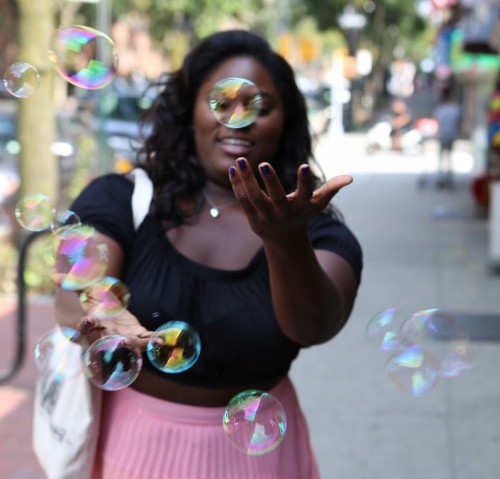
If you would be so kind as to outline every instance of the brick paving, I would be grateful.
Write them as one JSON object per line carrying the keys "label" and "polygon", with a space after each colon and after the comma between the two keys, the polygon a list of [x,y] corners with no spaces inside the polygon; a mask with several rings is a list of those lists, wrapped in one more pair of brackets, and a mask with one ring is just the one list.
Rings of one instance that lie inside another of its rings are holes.
{"label": "brick paving", "polygon": [[[0,385],[0,479],[43,479],[45,475],[40,468],[31,447],[31,429],[34,385],[36,374],[36,368],[33,358],[33,352],[37,341],[43,333],[53,326],[52,302],[44,299],[28,299],[26,321],[26,343],[24,360],[14,376]],[[12,366],[16,351],[16,342],[17,300],[14,298],[0,297],[0,370],[3,372]]]}

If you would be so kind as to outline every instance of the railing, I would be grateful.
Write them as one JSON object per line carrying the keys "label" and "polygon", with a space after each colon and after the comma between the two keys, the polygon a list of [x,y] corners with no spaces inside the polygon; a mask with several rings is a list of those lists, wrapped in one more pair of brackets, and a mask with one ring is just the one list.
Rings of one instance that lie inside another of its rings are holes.
{"label": "railing", "polygon": [[0,383],[8,381],[18,372],[24,361],[26,352],[26,298],[27,287],[24,279],[28,250],[33,241],[43,234],[47,233],[44,231],[31,233],[23,238],[20,243],[19,250],[19,255],[17,269],[17,303],[16,326],[16,345],[15,354],[12,363],[6,368],[0,371]]}

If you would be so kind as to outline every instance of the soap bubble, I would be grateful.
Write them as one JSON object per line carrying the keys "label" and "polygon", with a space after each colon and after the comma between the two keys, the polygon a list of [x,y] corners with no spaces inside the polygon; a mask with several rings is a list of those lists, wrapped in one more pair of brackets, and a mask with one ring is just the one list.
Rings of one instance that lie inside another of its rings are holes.
{"label": "soap bubble", "polygon": [[57,236],[63,233],[64,230],[68,228],[73,228],[81,225],[80,219],[76,213],[70,210],[61,210],[56,213],[53,217],[51,223],[51,230],[53,234]]}
{"label": "soap bubble", "polygon": [[180,373],[192,367],[199,357],[201,349],[201,343],[199,335],[194,328],[187,323],[180,321],[170,321],[160,326],[153,334],[148,342],[147,349],[147,355],[150,361],[155,367],[164,372],[171,373]]}
{"label": "soap bubble", "polygon": [[436,384],[439,378],[437,361],[419,345],[412,345],[394,354],[387,360],[385,369],[390,378],[402,389],[411,393],[415,398],[423,395],[432,389]]}
{"label": "soap bubble", "polygon": [[33,95],[39,87],[40,80],[40,76],[36,68],[28,63],[19,62],[11,65],[5,70],[3,80],[7,91],[12,95],[19,98],[27,98]]}
{"label": "soap bubble", "polygon": [[99,239],[94,228],[87,225],[80,225],[82,226],[65,229],[59,233],[55,256],[55,271],[56,275],[61,276],[61,288],[68,290],[83,290],[104,276],[107,267],[108,259],[108,248],[106,244]]}
{"label": "soap bubble", "polygon": [[49,58],[55,64],[57,72],[68,82],[78,87],[91,90],[103,88],[111,82],[116,76],[118,67],[118,57],[114,43],[108,35],[95,29],[85,26],[75,25],[58,30],[55,38],[53,51],[49,52]]}
{"label": "soap bubble", "polygon": [[209,97],[209,103],[211,110],[219,122],[230,128],[242,128],[251,124],[256,120],[262,109],[263,98],[260,92],[255,84],[249,80],[241,78],[226,78],[216,83],[210,92]]}
{"label": "soap bubble", "polygon": [[135,353],[131,348],[126,345],[124,336],[114,334],[105,336],[97,340],[88,348],[83,352],[83,360],[87,377],[99,388],[108,391],[116,391],[125,388],[134,382],[137,378],[142,368],[142,356]]}
{"label": "soap bubble", "polygon": [[51,224],[53,215],[53,209],[47,196],[42,194],[30,194],[22,197],[17,203],[15,209],[15,216],[18,223],[24,228],[31,231],[42,231],[49,228]]}
{"label": "soap bubble", "polygon": [[365,332],[365,337],[372,343],[376,345],[379,350],[384,351],[390,351],[402,346],[403,344],[403,340],[400,333],[401,326],[407,317],[395,308],[393,307],[381,311],[375,314],[368,323]]}
{"label": "soap bubble", "polygon": [[281,442],[285,436],[287,425],[287,420],[285,412],[280,402],[272,395],[266,392],[257,390],[245,390],[234,396],[226,406],[223,416],[223,429],[231,444],[246,454],[255,456],[265,454],[275,449]]}
{"label": "soap bubble", "polygon": [[406,344],[417,344],[434,357],[437,362],[437,371],[441,377],[452,377],[460,375],[464,371],[471,368],[468,343],[468,335],[462,324],[450,314],[437,309],[427,309],[415,313],[401,325],[401,334]]}
{"label": "soap bubble", "polygon": [[116,317],[126,309],[129,303],[130,297],[130,293],[128,288],[124,283],[117,279],[112,277],[106,276],[96,281],[86,288],[80,295],[80,301],[84,310],[89,314],[93,314],[96,318],[104,320]]}
{"label": "soap bubble", "polygon": [[35,348],[35,364],[39,370],[51,375],[55,380],[60,381],[71,379],[82,373],[84,367],[81,357],[83,349],[87,347],[88,343],[85,337],[83,336],[75,329],[57,326],[44,334],[37,342]]}

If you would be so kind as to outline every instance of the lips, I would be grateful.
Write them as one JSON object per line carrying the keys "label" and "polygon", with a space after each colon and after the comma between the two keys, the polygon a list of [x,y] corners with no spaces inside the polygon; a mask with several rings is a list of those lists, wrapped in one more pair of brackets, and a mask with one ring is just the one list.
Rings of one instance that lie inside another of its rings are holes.
{"label": "lips", "polygon": [[226,138],[221,138],[217,141],[223,151],[227,154],[231,155],[242,156],[248,155],[253,145],[251,141],[241,138],[228,137]]}

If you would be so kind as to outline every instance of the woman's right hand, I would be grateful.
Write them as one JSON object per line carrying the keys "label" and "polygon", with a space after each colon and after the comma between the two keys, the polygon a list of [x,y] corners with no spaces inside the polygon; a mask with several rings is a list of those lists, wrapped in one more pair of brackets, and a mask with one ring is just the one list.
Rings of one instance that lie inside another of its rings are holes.
{"label": "woman's right hand", "polygon": [[123,336],[126,345],[135,351],[138,355],[145,351],[149,340],[154,333],[148,330],[140,324],[137,318],[127,310],[125,310],[114,318],[104,319],[98,319],[90,313],[82,318],[77,325],[78,331],[89,338],[94,341],[100,337],[114,334]]}
{"label": "woman's right hand", "polygon": [[[65,324],[64,325],[70,327],[70,324],[86,337],[90,343],[104,336],[114,334],[124,336],[125,344],[139,354],[146,349],[148,342],[153,333],[140,324],[139,320],[131,313],[127,310],[123,310],[120,314],[112,318],[102,319],[98,318],[93,312],[92,301],[82,304],[78,298],[82,291],[70,291],[59,289],[59,296],[62,295],[70,300],[72,305],[66,311],[62,310],[59,314],[60,318]],[[64,278],[63,274],[54,274],[51,281],[60,289]],[[80,315],[75,317],[78,308]],[[74,320],[68,320],[72,316]]]}

